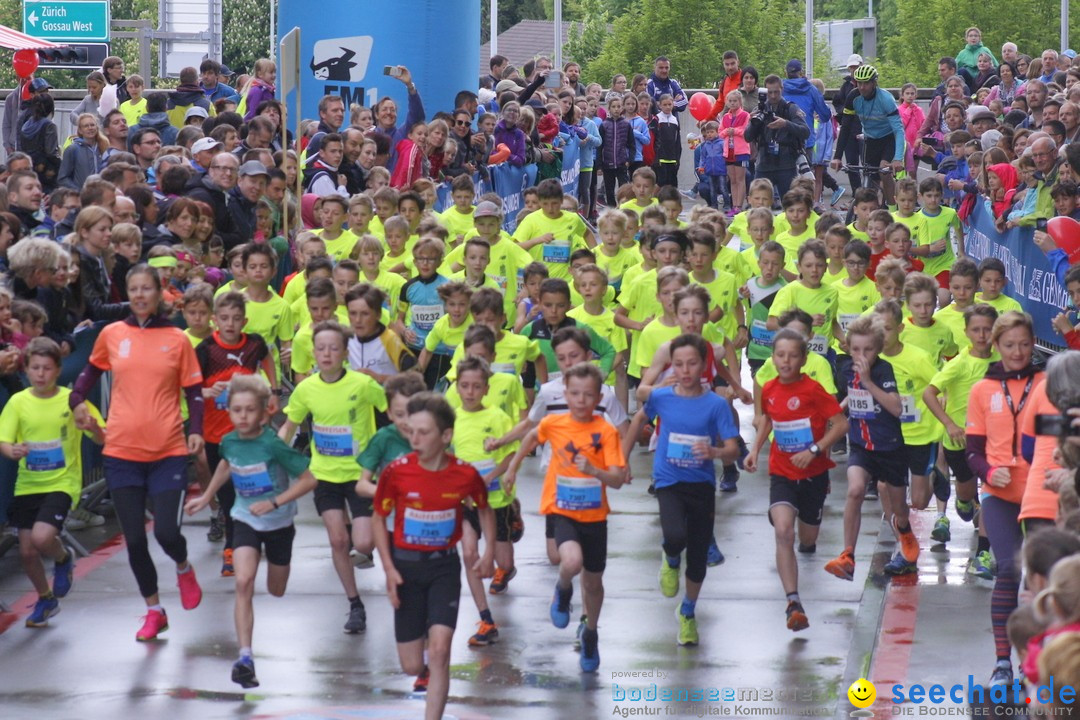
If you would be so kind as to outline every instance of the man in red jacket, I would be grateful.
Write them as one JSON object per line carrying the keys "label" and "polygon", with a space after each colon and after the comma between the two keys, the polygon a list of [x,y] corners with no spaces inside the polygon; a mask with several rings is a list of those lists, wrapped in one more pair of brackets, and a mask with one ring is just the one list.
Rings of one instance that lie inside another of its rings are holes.
{"label": "man in red jacket", "polygon": [[713,119],[724,112],[725,98],[730,91],[739,89],[742,81],[742,71],[737,53],[730,49],[723,54],[723,63],[725,71],[725,76],[720,87],[718,97],[711,110],[709,119]]}

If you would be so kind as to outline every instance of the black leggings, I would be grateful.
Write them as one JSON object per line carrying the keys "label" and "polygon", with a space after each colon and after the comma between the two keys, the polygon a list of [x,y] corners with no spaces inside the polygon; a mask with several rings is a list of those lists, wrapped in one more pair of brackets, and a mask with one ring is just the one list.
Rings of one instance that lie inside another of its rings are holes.
{"label": "black leggings", "polygon": [[[142,597],[147,598],[158,593],[157,572],[149,551],[146,529],[147,488],[130,486],[112,489],[111,494],[116,512],[128,549],[129,563],[135,576]],[[178,564],[187,561],[186,540],[180,532],[183,502],[185,494],[183,490],[167,490],[151,496],[151,501],[154,518],[154,534],[159,544],[169,557]]]}
{"label": "black leggings", "polygon": [[689,580],[700,584],[706,576],[708,548],[714,532],[715,502],[715,487],[708,483],[677,483],[657,489],[656,494],[659,505],[664,553],[670,557],[678,557],[685,548],[686,558],[685,576]]}
{"label": "black leggings", "polygon": [[630,183],[626,165],[616,168],[603,168],[605,198],[606,204],[609,208],[617,208],[616,196],[617,184],[624,185]]}
{"label": "black leggings", "polygon": [[[235,488],[230,478],[218,489],[216,496],[224,517],[225,543],[225,548],[229,549],[233,548],[234,528],[234,522],[231,516],[231,510],[234,506],[236,497]],[[219,444],[206,442],[205,451],[212,478],[221,460]]]}

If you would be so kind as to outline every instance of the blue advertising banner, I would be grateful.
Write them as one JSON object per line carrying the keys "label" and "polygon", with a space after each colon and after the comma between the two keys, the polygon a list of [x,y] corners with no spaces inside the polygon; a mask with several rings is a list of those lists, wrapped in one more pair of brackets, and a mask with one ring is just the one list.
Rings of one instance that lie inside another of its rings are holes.
{"label": "blue advertising banner", "polygon": [[577,136],[572,136],[568,143],[563,147],[563,151],[561,181],[564,193],[572,197],[577,197],[580,168],[580,145]]}
{"label": "blue advertising banner", "polygon": [[321,0],[317,5],[305,0],[280,0],[278,29],[281,36],[298,26],[301,30],[300,67],[301,117],[316,118],[319,100],[326,95],[342,96],[347,112],[351,103],[371,107],[386,95],[398,102],[397,125],[405,121],[408,89],[397,78],[384,73],[388,66],[404,65],[410,70],[430,120],[437,110],[452,111],[457,91],[477,88],[476,58],[480,40],[480,0]]}
{"label": "blue advertising banner", "polygon": [[515,167],[505,162],[488,168],[494,191],[502,198],[504,218],[503,226],[506,231],[512,233],[516,228],[516,219],[518,214],[524,206],[523,191],[527,188],[536,184],[537,170],[535,165],[527,165],[523,167]]}
{"label": "blue advertising banner", "polygon": [[977,203],[966,230],[965,250],[976,262],[988,257],[998,258],[1005,264],[1008,282],[1005,293],[1018,301],[1026,312],[1032,316],[1037,339],[1041,345],[1052,348],[1062,348],[1062,337],[1053,329],[1052,320],[1068,304],[1067,292],[1060,284],[1044,253],[1033,242],[1033,228],[1014,228],[1003,234],[997,231],[991,209],[986,203]]}

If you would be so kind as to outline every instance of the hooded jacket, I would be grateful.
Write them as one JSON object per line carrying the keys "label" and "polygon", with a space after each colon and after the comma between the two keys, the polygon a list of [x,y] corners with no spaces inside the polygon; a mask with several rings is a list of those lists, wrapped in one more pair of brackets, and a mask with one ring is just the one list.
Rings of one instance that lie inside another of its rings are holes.
{"label": "hooded jacket", "polygon": [[601,141],[599,166],[604,169],[610,169],[625,168],[627,164],[634,156],[636,147],[631,124],[625,117],[609,115],[600,125],[599,130]]}
{"label": "hooded jacket", "polygon": [[832,119],[832,113],[820,92],[805,77],[796,77],[783,80],[783,99],[796,104],[803,112],[808,126],[811,131],[806,141],[806,148],[814,146],[813,118],[816,114],[818,126],[827,123]]}
{"label": "hooded jacket", "polygon": [[90,145],[81,137],[75,137],[69,146],[64,150],[57,178],[60,186],[66,187],[76,190],[81,190],[83,184],[89,176],[97,173],[100,161],[100,155],[98,149],[95,145]]}
{"label": "hooded jacket", "polygon": [[955,59],[958,71],[962,69],[968,70],[973,77],[978,73],[977,60],[980,54],[985,53],[989,55],[992,61],[992,66],[997,67],[999,64],[991,51],[981,42],[976,45],[967,45],[956,55]]}
{"label": "hooded jacket", "polygon": [[505,144],[510,151],[510,156],[507,162],[516,167],[522,167],[525,163],[526,145],[525,134],[519,127],[515,126],[511,128],[507,127],[504,120],[500,120],[497,124],[494,131],[494,138],[496,145]]}
{"label": "hooded jacket", "polygon": [[154,113],[146,113],[139,118],[136,128],[151,128],[157,131],[161,139],[162,145],[174,145],[178,134],[178,129],[173,125],[167,112],[156,112]]}
{"label": "hooded jacket", "polygon": [[996,174],[1001,180],[1005,193],[1002,199],[998,201],[992,201],[994,214],[995,218],[1000,218],[1010,207],[1017,188],[1018,180],[1018,175],[1016,169],[1009,163],[1000,163],[989,166],[988,171]]}
{"label": "hooded jacket", "polygon": [[194,200],[205,202],[214,210],[215,227],[222,239],[226,251],[251,239],[243,237],[238,231],[228,207],[230,200],[224,191],[213,183],[207,175],[200,176],[196,175],[191,178],[185,188],[184,195]]}
{"label": "hooded jacket", "polygon": [[184,127],[185,114],[189,108],[198,106],[205,109],[210,116],[216,116],[216,111],[213,105],[206,97],[202,88],[198,84],[189,85],[185,84],[177,87],[169,96],[167,107],[167,113],[170,124],[177,129]]}
{"label": "hooded jacket", "polygon": [[95,321],[113,321],[122,319],[129,315],[130,309],[127,303],[110,303],[111,289],[111,280],[101,259],[90,254],[79,244],[76,249],[80,257],[80,271],[78,281],[87,319]]}

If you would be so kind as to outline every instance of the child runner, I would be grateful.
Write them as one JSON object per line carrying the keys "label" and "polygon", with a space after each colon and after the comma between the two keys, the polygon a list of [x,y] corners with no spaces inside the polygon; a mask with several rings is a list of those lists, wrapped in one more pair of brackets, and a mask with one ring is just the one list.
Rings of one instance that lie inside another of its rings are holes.
{"label": "child runner", "polygon": [[[265,341],[259,335],[243,333],[243,329],[247,321],[245,312],[246,300],[240,292],[230,292],[215,298],[214,320],[217,330],[195,349],[203,380],[205,450],[209,468],[216,471],[220,463],[220,444],[224,436],[233,430],[228,407],[228,386],[232,376],[256,374],[261,370],[269,380],[272,389],[268,409],[271,414],[276,413],[281,390],[278,386],[277,374]],[[234,524],[230,513],[237,495],[233,484],[227,477],[215,491],[219,506],[225,517],[225,542],[221,574],[225,577],[232,577],[234,572],[233,553]]]}
{"label": "child runner", "polygon": [[889,256],[889,252],[886,246],[887,229],[893,222],[891,214],[885,209],[873,211],[867,224],[868,232],[868,244],[871,250],[871,262],[866,275],[872,279],[876,279],[876,271],[879,264]]}
{"label": "child runner", "polygon": [[601,213],[597,222],[598,233],[600,242],[596,249],[596,264],[607,273],[609,283],[617,293],[621,290],[623,277],[626,270],[641,263],[641,255],[636,247],[625,247],[622,243],[629,224],[625,213],[610,208]]}
{"label": "child runner", "polygon": [[798,267],[800,278],[779,290],[769,312],[767,328],[772,331],[779,330],[779,315],[791,307],[800,308],[811,314],[814,323],[809,348],[817,354],[827,356],[830,351],[829,345],[837,330],[838,292],[835,285],[823,285],[821,281],[826,267],[827,257],[824,244],[816,240],[807,240],[798,249]]}
{"label": "child runner", "polygon": [[312,231],[322,238],[325,244],[327,254],[337,261],[350,257],[355,247],[358,237],[352,230],[343,228],[348,210],[348,200],[338,195],[326,195],[320,199],[320,213],[321,228]]}
{"label": "child runner", "polygon": [[540,313],[540,288],[543,282],[549,278],[547,267],[541,262],[531,262],[524,269],[522,275],[522,297],[517,303],[513,329],[514,333],[520,333],[523,328],[538,317]]}
{"label": "child runner", "polygon": [[[540,293],[541,316],[523,329],[520,334],[530,340],[537,341],[540,349],[545,358],[545,368],[551,368],[557,364],[550,342],[557,331],[565,327],[577,327],[579,322],[566,316],[570,306],[570,291],[566,281],[555,278],[549,278],[542,283]],[[604,339],[586,324],[581,324],[582,329],[589,335],[591,347],[597,358],[604,377],[610,374],[615,358],[615,350],[608,341]],[[547,381],[539,373],[540,368],[533,362],[534,374],[527,368],[524,377],[525,388],[529,388]],[[553,374],[549,372],[547,378],[551,378]]]}
{"label": "child runner", "polygon": [[561,181],[555,178],[550,178],[540,182],[537,186],[540,202],[540,212],[534,212],[518,225],[513,235],[514,240],[536,260],[544,263],[547,267],[551,277],[567,281],[571,279],[569,268],[570,255],[574,250],[596,244],[591,232],[578,214],[562,210],[563,192]]}
{"label": "child runner", "polygon": [[686,595],[676,612],[679,623],[678,645],[697,645],[699,640],[695,615],[695,607],[706,572],[708,551],[712,541],[715,516],[716,481],[714,459],[730,464],[739,456],[738,429],[733,421],[730,404],[702,384],[712,351],[701,335],[683,334],[671,341],[669,351],[674,385],[652,389],[644,406],[636,415],[624,440],[624,449],[627,459],[645,422],[650,419],[658,426],[660,435],[653,465],[653,474],[663,536],[660,587],[663,595],[670,598],[678,594],[680,557],[686,551]]}
{"label": "child runner", "polygon": [[578,268],[574,283],[583,300],[581,304],[568,311],[567,316],[590,328],[600,336],[611,344],[616,353],[613,373],[606,378],[606,383],[614,386],[620,402],[626,407],[628,399],[628,388],[626,370],[628,351],[626,332],[615,324],[615,313],[603,303],[608,286],[607,274],[598,265],[587,264]]}
{"label": "child runner", "polygon": [[[921,272],[924,268],[923,261],[911,255],[912,243],[912,231],[908,225],[894,221],[886,227],[885,238],[886,258],[894,258],[902,262],[907,272]],[[935,296],[935,306],[938,301]]]}
{"label": "child runner", "polygon": [[[990,305],[980,304],[969,307],[963,314],[968,345],[935,374],[923,394],[924,401],[928,409],[944,427],[943,444],[945,460],[955,479],[957,515],[966,522],[974,520],[978,505],[976,479],[965,456],[965,427],[970,393],[975,384],[984,377],[991,363],[1000,360],[991,343],[992,328],[999,314]],[[990,547],[983,525],[979,523],[978,544],[969,568],[970,573],[992,580]],[[959,278],[954,267],[951,284]],[[971,262],[965,259],[957,262]]]}
{"label": "child runner", "polygon": [[[453,448],[456,457],[473,465],[487,486],[489,505],[495,512],[495,551],[497,568],[490,590],[491,595],[505,593],[509,583],[516,575],[511,538],[511,530],[513,491],[505,491],[501,480],[517,447],[505,446],[495,450],[484,449],[490,438],[499,437],[509,432],[515,424],[513,419],[497,407],[483,407],[483,401],[490,388],[488,382],[492,374],[485,360],[468,356],[459,364],[456,385],[462,406],[456,413]],[[465,519],[469,521],[463,528],[463,549],[466,566],[465,571],[470,590],[480,616],[477,632],[469,639],[469,646],[479,647],[489,645],[498,638],[498,628],[492,617],[481,578],[471,569],[478,559],[479,518],[473,508],[465,508]]]}
{"label": "child runner", "polygon": [[908,526],[907,485],[907,469],[902,457],[903,436],[900,424],[901,403],[892,366],[880,356],[885,340],[884,328],[871,316],[864,316],[850,322],[845,343],[849,354],[841,363],[837,373],[841,383],[841,393],[846,399],[849,421],[849,454],[846,473],[848,484],[844,514],[844,549],[838,557],[825,564],[825,571],[842,579],[853,581],[855,565],[854,553],[861,526],[862,507],[868,483],[883,481],[888,489],[891,507],[901,515],[902,523]]}
{"label": "child runner", "polygon": [[338,306],[337,291],[332,281],[327,278],[315,278],[308,282],[305,290],[307,310],[310,321],[301,325],[294,336],[292,348],[291,360],[294,382],[297,384],[310,375],[315,367],[312,332],[314,327],[320,323],[335,319],[336,311]]}
{"label": "child runner", "polygon": [[451,197],[453,204],[438,215],[441,222],[446,227],[455,246],[463,242],[468,234],[474,227],[474,209],[473,202],[476,196],[476,189],[472,179],[467,173],[454,178],[450,184]]}
{"label": "child runner", "polygon": [[[527,399],[519,378],[515,373],[494,370],[496,355],[496,335],[487,325],[476,323],[465,334],[465,338],[462,344],[464,358],[471,355],[485,360],[494,372],[488,380],[489,389],[483,400],[483,407],[498,407],[516,422],[524,418],[528,406]],[[446,398],[455,411],[462,406],[460,395],[455,384],[451,384],[446,392]]]}
{"label": "child runner", "polygon": [[870,188],[859,188],[854,191],[852,204],[853,222],[847,226],[851,232],[853,238],[861,240],[866,243],[870,243],[869,230],[870,217],[879,207],[877,190]]}
{"label": "child runner", "polygon": [[[297,509],[295,500],[316,488],[317,480],[308,469],[309,459],[284,443],[268,425],[273,396],[264,379],[247,374],[233,374],[223,395],[227,397],[230,432],[221,439],[215,473],[206,493],[186,504],[185,509],[190,516],[208,507],[212,496],[228,483],[235,485],[235,504],[229,509],[235,526],[233,562],[236,576],[235,617],[239,656],[232,668],[231,680],[246,689],[258,686],[253,660],[252,643],[254,624],[253,600],[255,580],[263,551],[267,559],[267,591],[276,598],[284,595],[289,576],[293,541],[296,531],[293,522]],[[233,323],[236,333],[242,324],[242,320]],[[290,487],[290,476],[298,479]]]}
{"label": "child runner", "polygon": [[344,296],[352,332],[348,345],[348,362],[353,369],[372,378],[380,384],[393,375],[415,366],[416,359],[399,335],[380,321],[384,313],[385,293],[377,287],[366,283],[361,283],[349,289]]}
{"label": "child runner", "polygon": [[[349,339],[349,332],[335,321],[326,321],[313,329],[314,354],[318,371],[296,386],[284,411],[286,418],[278,434],[287,443],[291,442],[300,424],[310,416],[312,424],[311,451],[311,471],[319,481],[314,493],[315,505],[328,534],[334,566],[350,604],[349,617],[344,627],[346,633],[358,633],[366,630],[366,612],[357,590],[354,569],[348,553],[353,545],[348,532],[348,517],[364,517],[370,510],[355,493],[357,478],[355,458],[375,433],[374,412],[387,410],[385,394],[379,384],[369,376],[346,369],[346,350]],[[360,524],[353,524],[354,536],[358,536]]]}
{"label": "child runner", "polygon": [[[45,627],[50,617],[60,612],[59,600],[71,591],[75,562],[74,551],[59,540],[68,511],[78,503],[82,487],[81,440],[84,433],[98,444],[104,444],[103,420],[95,407],[87,403],[89,419],[79,426],[69,410],[70,389],[57,387],[62,361],[61,349],[53,340],[41,337],[30,340],[23,354],[26,374],[32,386],[11,396],[0,414],[0,454],[19,463],[13,498],[8,509],[9,522],[18,530],[22,566],[39,597],[26,621],[26,627]],[[54,560],[53,586],[50,590],[42,561],[43,556]]]}
{"label": "child runner", "polygon": [[434,324],[426,335],[418,360],[416,369],[423,373],[430,389],[434,390],[447,374],[454,351],[461,344],[465,333],[472,324],[472,319],[469,313],[469,303],[472,292],[472,288],[462,281],[449,281],[439,286],[437,292],[445,312]]}
{"label": "child runner", "polygon": [[[495,516],[487,502],[487,491],[482,478],[473,467],[446,452],[453,438],[454,412],[441,396],[426,392],[411,396],[407,405],[411,453],[390,463],[380,476],[373,507],[381,519],[373,524],[375,542],[385,571],[387,591],[394,613],[395,638],[403,671],[416,675],[429,673],[425,712],[425,720],[441,720],[448,696],[451,643],[456,625],[461,588],[461,566],[456,547],[462,535],[463,501],[470,498],[476,506],[483,534],[489,541],[473,569],[482,578],[492,576],[494,556]],[[392,538],[384,519],[394,512]]]}
{"label": "child runner", "polygon": [[959,350],[951,327],[934,319],[938,286],[935,280],[927,274],[919,272],[912,272],[907,275],[904,285],[905,304],[909,315],[901,333],[901,340],[906,343],[911,343],[931,356],[937,369],[942,367],[945,359],[955,356]]}
{"label": "child runner", "polygon": [[1010,311],[1022,312],[1022,306],[1013,298],[1003,293],[1008,282],[1005,265],[999,258],[988,257],[979,262],[978,269],[980,291],[975,294],[975,302],[988,304],[995,308],[1000,314]]}
{"label": "child runner", "polygon": [[917,228],[913,235],[918,244],[910,251],[924,260],[924,272],[936,280],[938,287],[938,304],[943,307],[949,303],[949,271],[957,259],[965,256],[963,232],[958,215],[951,207],[942,205],[943,189],[941,181],[934,175],[919,182],[919,198],[921,206]]}
{"label": "child runner", "polygon": [[815,544],[829,483],[828,471],[835,465],[829,458],[830,447],[847,432],[848,424],[836,399],[801,371],[808,356],[808,342],[800,333],[790,328],[778,330],[774,340],[772,357],[779,376],[765,384],[762,391],[763,420],[744,464],[748,471],[756,472],[760,448],[775,430],[775,439],[771,442],[769,459],[770,495],[768,516],[775,531],[777,568],[787,600],[786,612],[788,629],[798,632],[810,626],[798,592],[798,569],[794,548],[796,518],[809,528],[805,539]]}
{"label": "child runner", "polygon": [[[445,313],[445,304],[439,293],[439,287],[449,282],[447,278],[436,273],[444,254],[444,246],[441,240],[429,237],[418,241],[413,250],[417,271],[417,275],[408,280],[402,288],[400,314],[396,323],[392,328],[400,334],[413,352],[418,353],[423,349],[426,338],[437,322]],[[429,388],[435,386],[429,376]],[[431,372],[438,370],[437,365]]]}
{"label": "child runner", "polygon": [[502,293],[504,288],[492,277],[487,274],[486,270],[490,266],[491,256],[491,248],[487,241],[474,237],[464,242],[464,252],[462,258],[464,269],[450,275],[449,279],[463,282],[471,288],[490,287]]}
{"label": "child runner", "polygon": [[803,243],[815,237],[814,229],[807,222],[812,210],[813,201],[811,196],[799,190],[787,190],[782,199],[782,205],[788,228],[777,234],[776,241],[782,245],[790,256],[796,256]]}
{"label": "child runner", "polygon": [[643,211],[659,204],[656,195],[656,174],[651,167],[640,167],[633,172],[630,182],[634,198],[618,206],[620,210],[632,210],[640,217]]}
{"label": "child runner", "polygon": [[[785,264],[785,249],[778,243],[767,239],[761,246],[756,258],[756,265],[759,271],[757,276],[750,279],[743,288],[749,310],[750,341],[747,350],[747,356],[752,375],[756,374],[771,355],[774,332],[767,328],[768,314],[778,292],[786,283],[780,274]],[[753,231],[758,221],[751,217],[751,230]]]}
{"label": "child runner", "polygon": [[934,314],[934,320],[939,321],[951,330],[954,339],[960,351],[971,345],[970,340],[966,334],[966,310],[973,305],[978,282],[978,268],[974,261],[967,257],[957,259],[950,272],[949,289],[953,302],[938,309]]}
{"label": "child runner", "polygon": [[261,336],[269,348],[276,368],[289,366],[292,340],[295,326],[292,313],[285,300],[270,289],[269,284],[274,275],[277,264],[276,253],[267,245],[259,245],[252,243],[245,247],[242,257],[247,285],[243,291],[247,299],[246,311],[247,323],[244,327],[245,332]]}
{"label": "child runner", "polygon": [[594,414],[601,397],[603,374],[591,363],[579,363],[565,371],[565,395],[569,413],[546,416],[525,438],[513,459],[504,479],[504,487],[513,489],[521,462],[541,443],[549,443],[552,449],[551,462],[547,465],[540,510],[543,515],[552,515],[553,532],[560,559],[559,574],[550,608],[551,623],[558,628],[567,628],[572,610],[573,578],[581,573],[583,601],[588,616],[581,640],[580,665],[583,672],[596,672],[600,662],[597,627],[603,600],[602,580],[607,558],[607,517],[609,510],[605,487],[620,488],[628,479],[617,430],[610,423]]}

